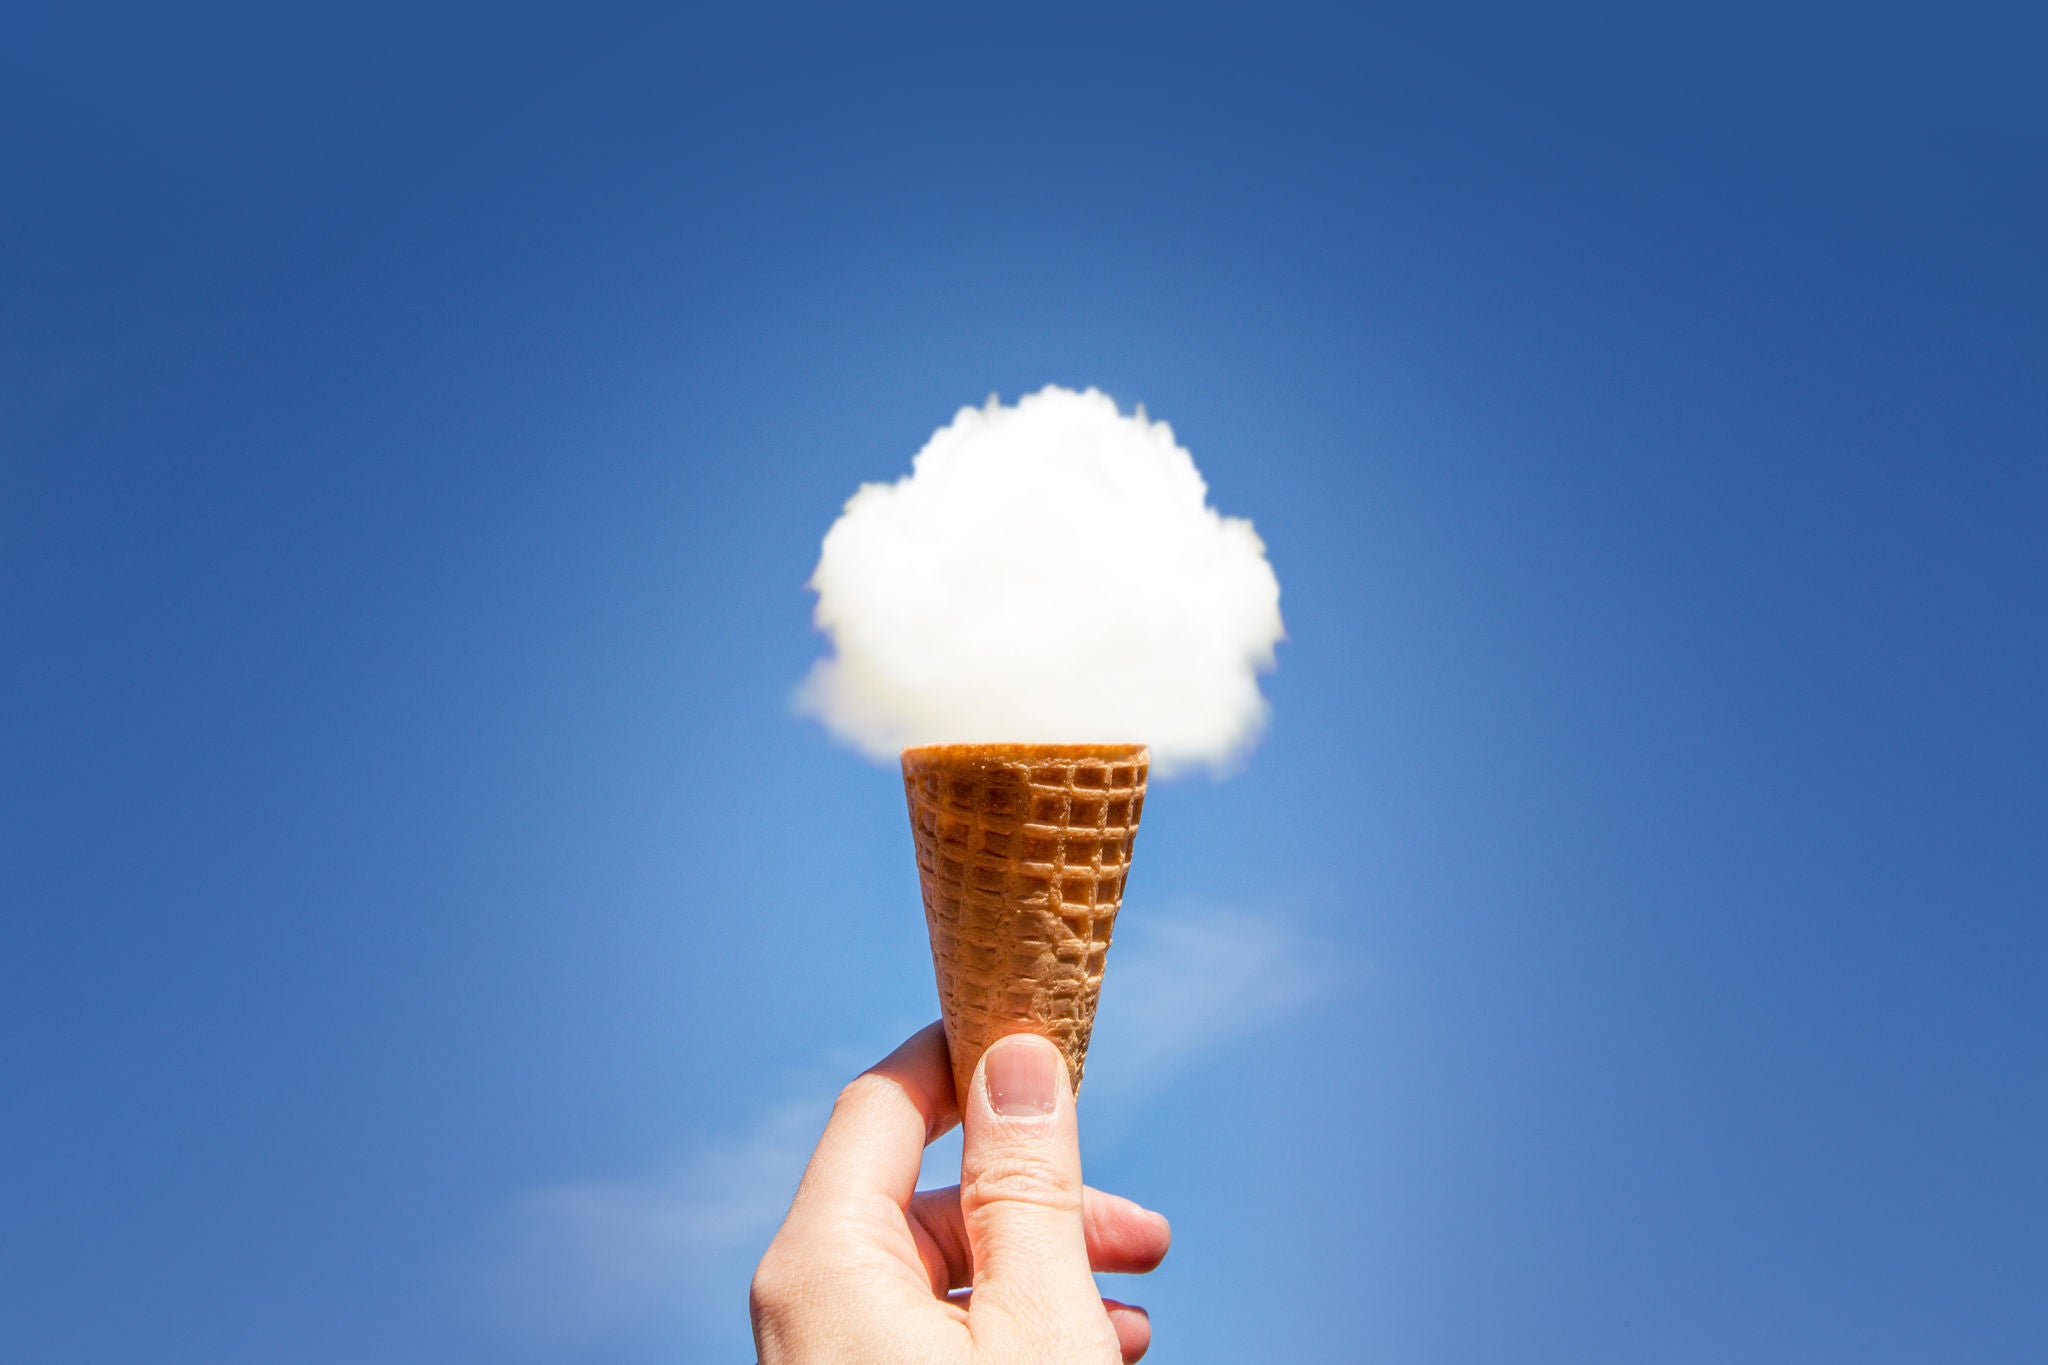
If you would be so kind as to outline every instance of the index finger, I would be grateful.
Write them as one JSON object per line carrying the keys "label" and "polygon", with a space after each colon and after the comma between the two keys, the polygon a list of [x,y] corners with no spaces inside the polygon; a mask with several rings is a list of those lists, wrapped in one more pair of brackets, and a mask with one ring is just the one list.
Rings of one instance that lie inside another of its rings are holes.
{"label": "index finger", "polygon": [[923,1148],[958,1123],[959,1114],[942,1024],[936,1021],[908,1039],[891,1054],[849,1083],[840,1093],[799,1188],[792,1212],[849,1196],[881,1195],[900,1208],[908,1206],[921,1167]]}

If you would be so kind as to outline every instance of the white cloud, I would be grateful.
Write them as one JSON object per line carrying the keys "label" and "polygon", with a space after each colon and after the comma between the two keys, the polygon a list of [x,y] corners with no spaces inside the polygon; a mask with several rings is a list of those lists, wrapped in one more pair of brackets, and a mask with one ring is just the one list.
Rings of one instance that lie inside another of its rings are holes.
{"label": "white cloud", "polygon": [[916,454],[909,476],[860,488],[825,538],[814,577],[816,625],[831,638],[835,653],[815,667],[799,696],[799,706],[877,761],[892,762],[906,745],[936,742],[1143,742],[1151,748],[1155,777],[1203,766],[1225,771],[1255,743],[1267,713],[1258,678],[1272,669],[1283,632],[1277,580],[1250,521],[1218,514],[1191,456],[1166,423],[1122,412],[1108,395],[1050,386],[1009,406],[965,407]]}

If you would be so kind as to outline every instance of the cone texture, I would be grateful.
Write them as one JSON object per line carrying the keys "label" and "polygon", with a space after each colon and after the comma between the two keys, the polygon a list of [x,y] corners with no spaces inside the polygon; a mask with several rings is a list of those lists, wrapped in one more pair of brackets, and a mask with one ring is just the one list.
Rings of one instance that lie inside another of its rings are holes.
{"label": "cone texture", "polygon": [[1002,745],[937,745],[904,750],[902,764],[941,1007],[958,1093],[964,1096],[981,1053],[998,1037],[1028,1030],[1060,1046],[1078,1092],[1114,921],[1120,904],[1145,794],[1150,755],[1141,745]]}

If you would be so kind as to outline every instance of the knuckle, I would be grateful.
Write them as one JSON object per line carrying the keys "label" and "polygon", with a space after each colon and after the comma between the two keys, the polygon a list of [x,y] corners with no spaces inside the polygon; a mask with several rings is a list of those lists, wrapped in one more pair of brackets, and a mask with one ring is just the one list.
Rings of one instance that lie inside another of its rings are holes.
{"label": "knuckle", "polygon": [[772,1242],[755,1269],[749,1288],[750,1312],[757,1323],[779,1319],[791,1312],[802,1299],[808,1278],[801,1258],[791,1251],[780,1238]]}
{"label": "knuckle", "polygon": [[999,1204],[1018,1204],[1062,1212],[1080,1212],[1081,1194],[1079,1182],[1070,1178],[1058,1162],[1032,1153],[1006,1153],[986,1161],[969,1177],[963,1180],[960,1197],[963,1209],[980,1209]]}
{"label": "knuckle", "polygon": [[835,1099],[834,1108],[835,1116],[863,1108],[882,1096],[883,1090],[891,1084],[888,1079],[871,1071],[860,1074],[843,1086]]}
{"label": "knuckle", "polygon": [[755,1269],[749,1288],[749,1301],[753,1316],[757,1319],[780,1310],[787,1302],[790,1296],[789,1274],[782,1258],[772,1244]]}

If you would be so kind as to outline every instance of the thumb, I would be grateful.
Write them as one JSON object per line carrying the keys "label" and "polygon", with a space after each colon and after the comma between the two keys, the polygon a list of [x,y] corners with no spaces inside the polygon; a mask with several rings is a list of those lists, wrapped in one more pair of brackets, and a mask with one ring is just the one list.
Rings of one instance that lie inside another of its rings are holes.
{"label": "thumb", "polygon": [[1045,1347],[1078,1335],[1105,1340],[1115,1360],[1115,1339],[1090,1272],[1082,1216],[1082,1176],[1073,1098],[1066,1061],[1056,1046],[1034,1035],[1018,1034],[999,1039],[982,1055],[963,1106],[964,1132],[960,1205],[975,1272],[970,1314],[979,1340],[986,1325],[1019,1347],[1035,1342]]}

